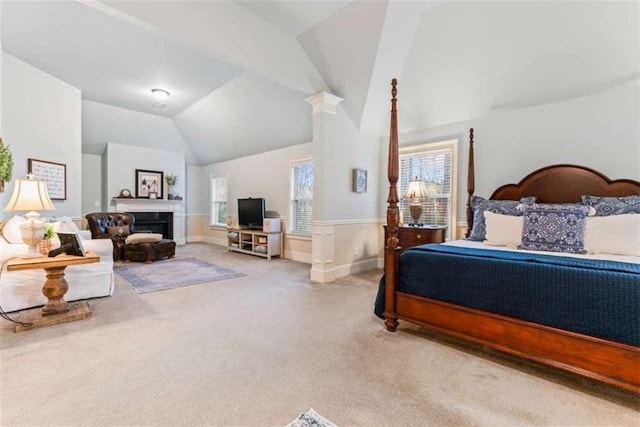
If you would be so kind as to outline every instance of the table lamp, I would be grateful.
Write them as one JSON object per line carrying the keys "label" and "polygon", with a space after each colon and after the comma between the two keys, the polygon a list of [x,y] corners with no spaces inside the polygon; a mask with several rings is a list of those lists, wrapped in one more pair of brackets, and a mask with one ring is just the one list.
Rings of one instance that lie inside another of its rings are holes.
{"label": "table lamp", "polygon": [[25,257],[32,258],[43,256],[37,250],[38,243],[43,240],[45,227],[43,222],[39,220],[39,215],[36,211],[46,211],[55,209],[50,199],[47,189],[47,185],[45,181],[34,179],[33,175],[29,174],[27,179],[16,179],[14,183],[14,187],[12,195],[4,211],[30,211],[26,214],[27,220],[20,225],[21,235],[24,243],[29,246],[29,254]]}
{"label": "table lamp", "polygon": [[420,226],[419,222],[422,211],[422,207],[421,200],[427,198],[427,190],[423,180],[416,176],[415,178],[411,179],[403,198],[411,200],[410,211],[413,221],[411,225],[414,226]]}

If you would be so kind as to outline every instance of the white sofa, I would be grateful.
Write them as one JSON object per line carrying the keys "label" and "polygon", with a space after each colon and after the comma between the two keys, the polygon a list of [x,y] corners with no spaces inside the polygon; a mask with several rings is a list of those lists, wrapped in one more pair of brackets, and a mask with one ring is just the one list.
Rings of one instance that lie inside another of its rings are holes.
{"label": "white sofa", "polygon": [[[66,302],[98,297],[113,295],[114,287],[113,260],[113,246],[110,239],[91,239],[91,233],[86,229],[79,232],[85,250],[93,252],[100,257],[100,262],[81,265],[70,266],[65,269],[65,278],[70,286],[64,297]],[[7,272],[6,262],[9,258],[26,255],[29,247],[23,243],[10,243],[2,234],[0,240],[0,260],[2,267],[0,278],[0,307],[6,312],[10,312],[44,305],[48,298],[42,294],[42,287],[46,279],[45,271],[41,269],[36,269]]]}

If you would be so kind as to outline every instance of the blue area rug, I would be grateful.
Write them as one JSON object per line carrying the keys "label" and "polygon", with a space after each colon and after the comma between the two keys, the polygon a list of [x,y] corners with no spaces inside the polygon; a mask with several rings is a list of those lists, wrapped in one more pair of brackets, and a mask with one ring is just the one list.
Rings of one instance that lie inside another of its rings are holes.
{"label": "blue area rug", "polygon": [[150,264],[132,262],[114,265],[114,272],[127,281],[138,294],[151,292],[198,284],[211,282],[245,276],[246,275],[196,258],[190,257],[188,258],[178,258],[156,261]]}

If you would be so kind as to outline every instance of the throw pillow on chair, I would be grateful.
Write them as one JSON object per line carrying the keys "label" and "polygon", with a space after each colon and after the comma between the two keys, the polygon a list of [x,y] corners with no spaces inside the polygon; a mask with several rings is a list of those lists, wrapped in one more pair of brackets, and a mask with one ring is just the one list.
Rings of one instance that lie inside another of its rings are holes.
{"label": "throw pillow on chair", "polygon": [[130,234],[130,230],[128,225],[122,225],[120,226],[106,226],[107,232],[111,237],[118,234],[124,237],[128,236]]}

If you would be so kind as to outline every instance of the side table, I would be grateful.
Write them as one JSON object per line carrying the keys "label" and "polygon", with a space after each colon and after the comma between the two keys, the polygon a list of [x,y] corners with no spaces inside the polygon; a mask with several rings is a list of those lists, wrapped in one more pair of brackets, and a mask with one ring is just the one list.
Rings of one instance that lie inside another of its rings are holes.
{"label": "side table", "polygon": [[[399,244],[401,248],[401,254],[405,250],[413,246],[421,245],[429,243],[443,243],[445,240],[445,236],[447,227],[443,226],[421,226],[417,227],[411,226],[399,226],[398,233]],[[388,238],[388,229],[387,225],[384,225],[385,235],[385,240],[384,244],[386,247],[386,242]]]}
{"label": "side table", "polygon": [[20,322],[34,324],[27,328],[20,325],[16,326],[16,332],[21,330],[47,326],[89,318],[92,314],[89,304],[85,301],[67,303],[63,298],[69,286],[64,276],[64,271],[67,266],[100,262],[100,258],[90,251],[85,257],[62,254],[55,257],[23,258],[16,257],[7,262],[7,270],[12,271],[41,268],[45,270],[47,276],[41,292],[49,299],[43,307],[24,311],[20,313]]}

